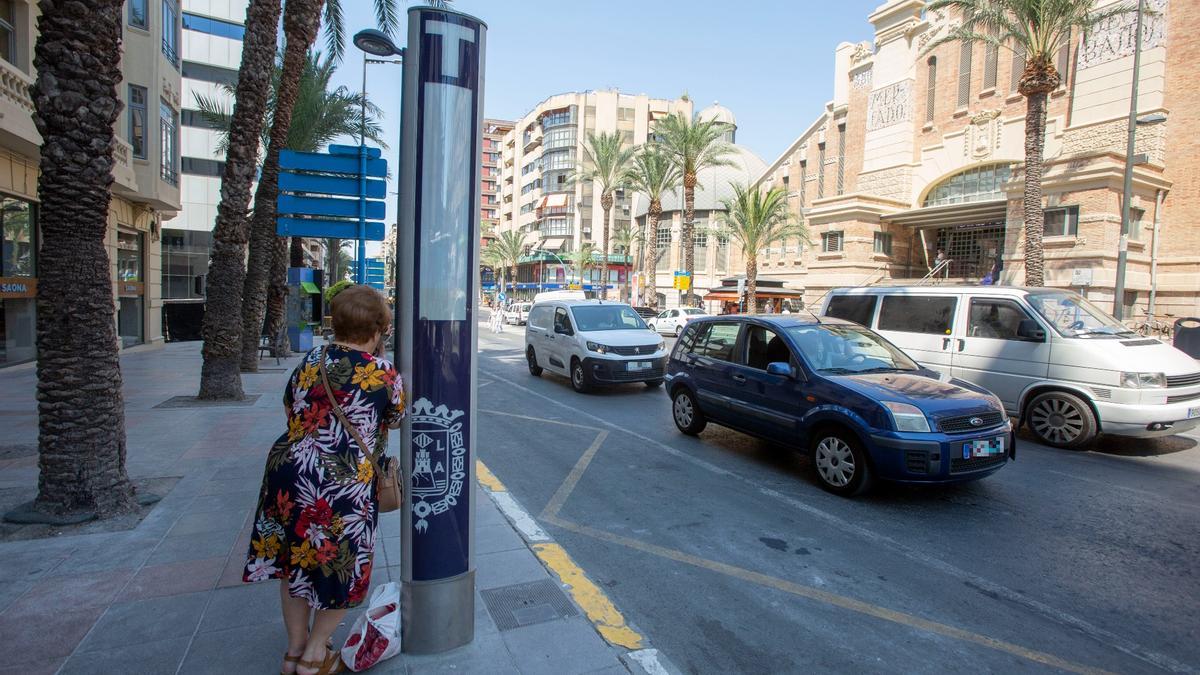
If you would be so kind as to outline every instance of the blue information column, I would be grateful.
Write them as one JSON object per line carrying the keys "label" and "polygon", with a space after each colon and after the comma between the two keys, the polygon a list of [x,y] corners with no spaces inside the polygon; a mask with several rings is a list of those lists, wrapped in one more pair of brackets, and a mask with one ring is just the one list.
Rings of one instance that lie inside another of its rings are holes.
{"label": "blue information column", "polygon": [[478,216],[481,197],[480,167],[486,25],[474,17],[426,5],[408,9],[409,26],[404,64],[397,250],[397,360],[410,388],[410,413],[402,430],[402,467],[409,480],[402,521],[403,650],[412,653],[436,653],[467,644],[474,638],[473,500],[476,399],[476,304],[478,296]]}

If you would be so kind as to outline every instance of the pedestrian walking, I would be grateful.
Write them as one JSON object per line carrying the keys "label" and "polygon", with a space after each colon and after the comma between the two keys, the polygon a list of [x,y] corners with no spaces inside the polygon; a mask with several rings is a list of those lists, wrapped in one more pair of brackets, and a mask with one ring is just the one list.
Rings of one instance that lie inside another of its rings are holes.
{"label": "pedestrian walking", "polygon": [[386,429],[399,427],[406,410],[402,379],[394,366],[380,355],[393,319],[384,296],[368,286],[356,285],[339,292],[332,301],[333,343],[310,351],[292,374],[283,396],[288,430],[275,442],[268,455],[243,580],[250,583],[279,578],[282,612],[289,644],[281,666],[281,674],[324,675],[341,671],[340,650],[331,649],[331,636],[347,610],[363,603],[371,581],[378,511],[377,482],[379,473],[387,470]]}
{"label": "pedestrian walking", "polygon": [[492,316],[492,331],[495,333],[503,333],[505,325],[505,315],[506,313],[503,304],[498,304],[493,311]]}

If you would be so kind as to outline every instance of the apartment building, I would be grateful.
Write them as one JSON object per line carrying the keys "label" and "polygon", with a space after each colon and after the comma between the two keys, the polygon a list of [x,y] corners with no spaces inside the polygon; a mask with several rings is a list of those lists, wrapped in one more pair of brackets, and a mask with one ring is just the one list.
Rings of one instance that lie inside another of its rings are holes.
{"label": "apartment building", "polygon": [[[603,217],[598,186],[588,182],[571,182],[571,174],[585,157],[583,149],[588,133],[619,132],[627,145],[634,146],[647,142],[654,120],[676,112],[692,116],[692,102],[686,98],[660,99],[614,91],[567,92],[548,97],[523,116],[504,137],[500,151],[499,230],[523,233],[530,252],[518,270],[517,297],[532,295],[536,290],[562,287],[570,282],[565,255],[587,241],[602,247]],[[632,193],[619,192],[615,197],[611,230],[632,226]],[[614,289],[624,281],[632,257],[609,250],[609,289]],[[583,284],[585,288],[600,287],[599,271],[592,271]]]}
{"label": "apartment building", "polygon": [[483,135],[481,165],[481,193],[480,232],[484,239],[494,237],[500,222],[500,212],[501,194],[500,190],[501,176],[500,166],[504,137],[514,128],[514,122],[495,119],[485,119],[483,125]]}
{"label": "apartment building", "polygon": [[[762,175],[760,183],[787,188],[793,209],[805,216],[814,245],[776,248],[759,258],[760,272],[805,288],[805,299],[812,303],[833,286],[915,282],[928,275],[940,254],[950,260],[945,276],[974,284],[990,275],[1006,285],[1024,282],[1023,170],[1026,102],[1016,89],[1024,66],[1023,57],[993,47],[947,44],[928,52],[924,48],[958,21],[948,10],[928,11],[922,0],[890,0],[866,18],[875,27],[874,41],[837,46],[831,102]],[[1120,300],[1125,317],[1144,317],[1153,301],[1156,315],[1194,316],[1200,312],[1200,230],[1195,225],[1200,216],[1200,88],[1196,88],[1200,4],[1151,0],[1143,31],[1131,227],[1122,233],[1122,188],[1134,56],[1135,14],[1111,19],[1087,36],[1076,35],[1056,56],[1063,83],[1048,97],[1045,141],[1044,244],[1047,285],[1077,289],[1105,309],[1113,309],[1117,255],[1124,239],[1128,248],[1126,291]]]}
{"label": "apartment building", "polygon": [[[164,223],[180,210],[179,167],[179,127],[182,96],[180,66],[181,12],[174,0],[128,0],[124,9],[122,67],[124,78],[117,91],[126,106],[115,126],[116,140],[114,177],[107,242],[117,314],[117,329],[121,348],[162,341],[160,247]],[[0,160],[0,223],[3,236],[0,258],[0,366],[36,359],[36,293],[39,256],[53,254],[39,248],[37,184],[41,139],[32,120],[33,104],[28,92],[36,76],[33,68],[37,7],[31,0],[0,1]]]}

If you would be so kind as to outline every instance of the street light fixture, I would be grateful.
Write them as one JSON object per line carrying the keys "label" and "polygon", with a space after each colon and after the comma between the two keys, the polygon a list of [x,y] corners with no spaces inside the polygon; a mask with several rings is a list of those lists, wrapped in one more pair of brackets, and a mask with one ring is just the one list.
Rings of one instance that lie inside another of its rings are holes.
{"label": "street light fixture", "polygon": [[397,47],[390,37],[382,31],[375,29],[364,29],[355,34],[353,41],[356,47],[369,54],[379,57],[388,57],[398,55],[402,55],[404,50]]}

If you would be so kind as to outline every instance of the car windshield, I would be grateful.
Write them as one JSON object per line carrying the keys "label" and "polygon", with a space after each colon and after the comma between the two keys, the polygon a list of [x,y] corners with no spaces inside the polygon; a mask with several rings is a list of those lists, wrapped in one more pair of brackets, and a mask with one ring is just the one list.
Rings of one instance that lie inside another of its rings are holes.
{"label": "car windshield", "polygon": [[697,308],[686,308],[681,311],[686,315],[703,315],[706,313],[702,310]]}
{"label": "car windshield", "polygon": [[1127,336],[1134,333],[1117,320],[1074,292],[1066,291],[1045,292],[1031,293],[1028,297],[1029,304],[1061,334],[1066,337],[1114,337]]}
{"label": "car windshield", "polygon": [[856,325],[832,324],[816,324],[791,327],[787,330],[808,363],[818,372],[834,374],[851,374],[871,372],[916,371],[920,366],[898,349],[870,330]]}
{"label": "car windshield", "polygon": [[612,304],[614,305],[585,305],[572,307],[572,312],[574,316],[577,329],[584,332],[614,330],[644,329],[648,328],[640,316],[629,306]]}

